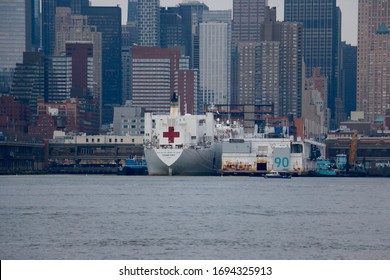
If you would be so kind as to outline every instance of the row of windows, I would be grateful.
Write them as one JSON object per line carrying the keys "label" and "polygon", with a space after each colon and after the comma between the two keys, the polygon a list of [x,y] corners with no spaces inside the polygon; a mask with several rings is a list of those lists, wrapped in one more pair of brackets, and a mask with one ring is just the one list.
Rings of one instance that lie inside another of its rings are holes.
{"label": "row of windows", "polygon": [[[122,138],[119,139],[115,138],[116,139],[109,138],[109,143],[119,143],[117,142],[123,143],[124,141],[124,139]],[[95,142],[95,138],[90,138],[92,139],[86,138],[86,142],[89,143],[89,142],[94,143],[98,143],[102,142],[100,140],[102,139],[98,138],[96,140]],[[134,139],[132,139],[133,144],[134,143]]]}
{"label": "row of windows", "polygon": [[125,129],[130,129],[128,128],[132,129],[136,129],[139,128],[144,129],[144,126],[143,125],[139,126],[135,125],[128,126],[130,125],[123,125],[124,130]]}
{"label": "row of windows", "polygon": [[135,123],[139,122],[144,123],[144,119],[136,120],[138,119],[130,119],[132,120],[128,119],[122,119],[122,122],[125,123],[132,122],[130,123]]}

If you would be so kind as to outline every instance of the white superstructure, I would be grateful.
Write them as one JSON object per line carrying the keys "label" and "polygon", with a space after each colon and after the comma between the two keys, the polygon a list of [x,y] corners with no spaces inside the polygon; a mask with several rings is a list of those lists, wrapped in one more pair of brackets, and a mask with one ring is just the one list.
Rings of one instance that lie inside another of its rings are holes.
{"label": "white superstructure", "polygon": [[325,152],[325,145],[320,143],[308,140],[303,140],[298,137],[296,141],[291,138],[268,138],[263,135],[254,135],[251,137],[246,137],[242,139],[234,139],[223,143],[222,163],[221,174],[233,174],[238,175],[253,174],[251,175],[267,173],[274,171],[298,174],[303,174],[316,169],[316,163],[313,157],[321,155],[312,155],[317,149],[323,156]]}
{"label": "white superstructure", "polygon": [[144,150],[148,168],[149,175],[216,175],[221,167],[221,143],[214,142],[215,128],[215,123],[213,113],[207,113],[204,115],[180,115],[176,94],[171,99],[171,106],[170,115],[156,115],[149,113],[145,113],[145,136],[144,140],[145,148]]}

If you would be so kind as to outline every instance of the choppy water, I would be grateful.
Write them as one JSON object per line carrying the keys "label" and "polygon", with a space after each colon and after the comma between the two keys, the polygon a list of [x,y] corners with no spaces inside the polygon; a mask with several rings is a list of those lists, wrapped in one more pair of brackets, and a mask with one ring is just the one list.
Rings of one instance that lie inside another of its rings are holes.
{"label": "choppy water", "polygon": [[0,176],[0,259],[390,259],[390,179],[366,178],[294,178],[290,180],[269,180],[261,178],[233,177],[126,177],[104,176]]}

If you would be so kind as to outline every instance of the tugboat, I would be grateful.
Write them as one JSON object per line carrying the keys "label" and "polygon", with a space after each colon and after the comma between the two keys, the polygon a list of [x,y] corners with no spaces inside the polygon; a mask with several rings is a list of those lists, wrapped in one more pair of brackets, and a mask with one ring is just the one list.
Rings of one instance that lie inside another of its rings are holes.
{"label": "tugboat", "polygon": [[146,161],[144,158],[133,157],[135,158],[130,158],[125,160],[125,165],[120,167],[118,173],[118,175],[148,175],[148,171]]}
{"label": "tugboat", "polygon": [[317,167],[316,170],[309,172],[309,176],[318,177],[331,177],[338,176],[339,172],[334,163],[327,159],[318,159],[316,163]]}

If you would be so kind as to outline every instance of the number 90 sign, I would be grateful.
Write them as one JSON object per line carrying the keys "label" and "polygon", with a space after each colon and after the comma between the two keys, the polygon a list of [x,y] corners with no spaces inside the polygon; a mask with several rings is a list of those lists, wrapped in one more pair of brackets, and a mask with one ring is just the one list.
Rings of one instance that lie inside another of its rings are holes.
{"label": "number 90 sign", "polygon": [[278,168],[282,167],[284,168],[288,168],[289,164],[289,158],[285,157],[281,158],[282,157],[277,157],[273,159],[275,160],[274,161],[277,167]]}

